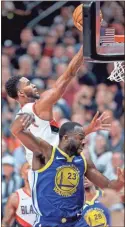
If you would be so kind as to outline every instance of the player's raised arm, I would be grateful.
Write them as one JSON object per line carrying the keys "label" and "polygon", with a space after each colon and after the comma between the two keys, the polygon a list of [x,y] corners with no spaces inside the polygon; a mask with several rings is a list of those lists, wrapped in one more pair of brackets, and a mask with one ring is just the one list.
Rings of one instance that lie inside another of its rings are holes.
{"label": "player's raised arm", "polygon": [[124,186],[124,175],[123,170],[119,169],[118,168],[118,172],[117,174],[118,178],[117,180],[113,180],[111,181],[100,173],[96,168],[92,161],[88,158],[86,158],[87,160],[87,166],[86,177],[91,181],[97,186],[102,189],[106,188],[110,188],[116,190],[116,191],[120,191]]}
{"label": "player's raised arm", "polygon": [[32,114],[24,113],[25,114],[20,114],[20,116],[15,120],[11,126],[11,130],[12,134],[20,140],[23,145],[33,152],[37,154],[43,153],[44,157],[50,158],[52,150],[52,146],[50,144],[43,140],[34,136],[31,132],[26,129],[34,122],[34,118]]}
{"label": "player's raised arm", "polygon": [[10,197],[9,197],[6,205],[5,208],[4,216],[2,222],[2,227],[9,227],[7,226],[11,227],[12,225],[15,220],[16,210],[18,206],[18,197],[17,193],[13,193],[13,195],[12,193]]}
{"label": "player's raised arm", "polygon": [[52,108],[53,104],[55,104],[61,97],[64,93],[68,85],[72,79],[73,78],[74,78],[81,65],[83,62],[83,47],[81,47],[79,51],[73,58],[69,64],[66,71],[58,78],[53,87],[53,88],[48,90],[41,94],[41,95],[40,99],[36,102],[35,106],[35,110],[38,115],[40,115],[39,114],[42,109],[42,112],[44,107],[44,110]]}

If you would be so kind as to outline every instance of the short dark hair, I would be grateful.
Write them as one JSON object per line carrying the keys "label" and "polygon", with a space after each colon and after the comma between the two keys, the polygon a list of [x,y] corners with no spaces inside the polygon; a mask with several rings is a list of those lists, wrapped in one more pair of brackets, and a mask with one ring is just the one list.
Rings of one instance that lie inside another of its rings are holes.
{"label": "short dark hair", "polygon": [[9,79],[5,84],[5,88],[8,95],[10,97],[14,99],[16,99],[18,97],[17,92],[17,88],[19,81],[21,77],[19,76],[13,76],[10,78]]}
{"label": "short dark hair", "polygon": [[64,135],[69,132],[73,132],[76,125],[77,126],[82,127],[82,125],[76,122],[68,122],[64,123],[61,127],[59,131],[59,135],[60,141]]}

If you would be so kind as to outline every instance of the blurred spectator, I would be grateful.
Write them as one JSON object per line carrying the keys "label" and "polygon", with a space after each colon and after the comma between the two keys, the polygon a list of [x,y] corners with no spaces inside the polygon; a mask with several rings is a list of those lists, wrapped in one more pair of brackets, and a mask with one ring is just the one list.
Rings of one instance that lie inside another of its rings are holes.
{"label": "blurred spectator", "polygon": [[60,64],[65,64],[66,61],[67,63],[67,57],[65,55],[65,50],[64,46],[58,44],[55,48],[53,52],[53,56],[52,61],[54,69],[54,71],[56,67],[60,66]]}
{"label": "blurred spectator", "polygon": [[8,14],[8,12],[13,12],[15,8],[14,5],[15,4],[11,1],[7,2],[6,1],[2,1],[1,4],[2,9],[1,13],[2,11],[2,16],[7,16]]}
{"label": "blurred spectator", "polygon": [[64,23],[66,26],[70,26],[73,25],[72,18],[72,9],[74,8],[70,7],[62,7],[60,13],[60,15],[55,17],[54,19],[54,23],[56,24],[60,24]]}
{"label": "blurred spectator", "polygon": [[28,45],[33,39],[33,34],[31,29],[29,28],[25,28],[21,31],[20,36],[20,41],[21,41],[20,45],[17,49],[16,52],[17,56],[22,56],[20,55],[26,54],[26,52]]}
{"label": "blurred spectator", "polygon": [[21,187],[23,182],[22,181],[21,177],[16,173],[15,172],[14,170],[15,166],[15,159],[10,155],[8,155],[2,158],[2,210],[4,210],[4,207],[7,201],[7,199],[10,195],[12,193],[16,190]]}
{"label": "blurred spectator", "polygon": [[15,6],[13,1],[8,1],[10,2],[3,1],[2,4],[2,16],[7,16],[9,12],[22,16],[26,16],[30,14],[31,12],[29,10],[25,10],[17,9]]}
{"label": "blurred spectator", "polygon": [[85,119],[84,114],[79,112],[80,113],[74,113],[71,118],[71,121],[80,123],[82,125],[86,124],[85,123]]}
{"label": "blurred spectator", "polygon": [[64,117],[63,112],[59,106],[54,106],[53,110],[53,114],[54,120],[55,118],[57,122],[58,122]]}
{"label": "blurred spectator", "polygon": [[19,57],[18,62],[19,66],[19,70],[15,71],[15,74],[21,76],[28,77],[32,77],[33,75],[33,62],[32,58],[28,55],[21,55],[23,56]]}
{"label": "blurred spectator", "polygon": [[5,40],[3,48],[2,47],[2,52],[9,57],[9,58],[11,62],[14,67],[17,67],[17,60],[15,55],[16,49],[16,45],[11,41],[13,40]]}
{"label": "blurred spectator", "polygon": [[100,197],[99,200],[102,203],[111,211],[112,227],[124,227],[124,208],[121,202],[121,198],[119,193],[111,189],[105,189],[104,192],[104,196]]}
{"label": "blurred spectator", "polygon": [[51,30],[50,33],[49,31],[45,39],[43,51],[43,55],[50,56],[50,58],[53,54],[54,48],[56,45],[56,43],[58,38],[57,34],[55,30]]}
{"label": "blurred spectator", "polygon": [[49,79],[47,78],[52,76],[52,65],[51,58],[46,56],[43,56],[39,61],[38,66],[36,70],[36,76],[38,76],[42,78],[43,79]]}
{"label": "blurred spectator", "polygon": [[116,152],[112,154],[111,160],[107,163],[107,167],[105,171],[104,175],[110,179],[111,180],[116,180],[117,178],[117,169],[118,167],[123,168],[124,166],[124,158],[123,154],[119,152]]}
{"label": "blurred spectator", "polygon": [[5,88],[5,84],[8,79],[12,76],[12,72],[10,68],[8,67],[2,67],[2,97],[5,97],[6,95]]}
{"label": "blurred spectator", "polygon": [[89,149],[90,155],[91,157],[98,170],[102,173],[105,174],[105,173],[107,166],[110,161],[112,157],[112,152],[108,150],[106,137],[102,134],[97,134],[94,141],[93,140],[93,144],[91,140],[90,141]]}
{"label": "blurred spectator", "polygon": [[57,24],[55,27],[55,30],[57,34],[58,39],[58,43],[62,42],[63,41],[63,37],[65,30],[65,25],[60,23],[61,24]]}
{"label": "blurred spectator", "polygon": [[15,149],[13,152],[13,156],[15,160],[15,170],[18,174],[20,171],[21,167],[26,161],[25,152],[25,148],[23,146],[19,146],[16,148]]}
{"label": "blurred spectator", "polygon": [[3,157],[9,154],[7,144],[4,138],[2,138],[2,157]]}
{"label": "blurred spectator", "polygon": [[75,50],[73,46],[68,46],[66,49],[66,55],[68,59],[68,62],[70,62],[74,56],[75,54]]}
{"label": "blurred spectator", "polygon": [[75,45],[76,41],[72,34],[73,33],[68,31],[66,32],[65,32],[63,40],[63,42],[66,47],[70,45],[73,46]]}
{"label": "blurred spectator", "polygon": [[120,123],[118,120],[114,120],[112,123],[111,128],[109,142],[109,149],[113,152],[118,151],[122,153],[124,149],[124,137],[121,124]]}
{"label": "blurred spectator", "polygon": [[28,53],[30,57],[31,56],[34,62],[34,66],[37,66],[37,64],[41,56],[42,49],[40,44],[38,42],[34,41],[30,42],[27,48],[27,55]]}
{"label": "blurred spectator", "polygon": [[63,63],[59,63],[61,64],[56,64],[56,75],[54,76],[58,77],[62,75],[66,70],[67,68],[67,64]]}
{"label": "blurred spectator", "polygon": [[9,58],[7,54],[2,54],[2,69],[5,68],[10,68],[11,66]]}

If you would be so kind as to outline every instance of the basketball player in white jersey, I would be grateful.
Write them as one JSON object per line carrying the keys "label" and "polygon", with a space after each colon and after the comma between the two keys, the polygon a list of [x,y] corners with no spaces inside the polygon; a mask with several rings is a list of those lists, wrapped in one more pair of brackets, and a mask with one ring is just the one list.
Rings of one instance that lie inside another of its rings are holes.
{"label": "basketball player in white jersey", "polygon": [[[83,62],[83,47],[81,47],[79,51],[74,57],[69,64],[66,71],[59,77],[52,88],[46,91],[39,95],[39,94],[35,85],[31,84],[29,80],[28,79],[24,77],[14,76],[9,79],[6,83],[5,87],[6,87],[7,94],[12,98],[13,98],[20,104],[21,108],[20,113],[33,113],[35,118],[35,123],[30,126],[29,129],[34,136],[39,137],[43,139],[53,146],[57,146],[59,141],[59,138],[58,133],[59,129],[58,125],[53,118],[53,114],[52,110],[53,106],[61,97],[64,93],[71,80],[75,77],[76,73],[82,64]],[[103,124],[103,122],[109,117],[105,114],[100,117],[98,122],[96,122],[98,114],[96,117],[94,124],[90,125],[85,131],[85,135],[94,131],[102,129],[103,130],[108,130],[110,126],[109,124]],[[26,151],[26,156],[27,160],[32,167],[32,158],[33,154],[30,150],[25,147]],[[99,123],[100,120],[100,124]]]}
{"label": "basketball player in white jersey", "polygon": [[36,215],[34,211],[32,206],[32,202],[31,193],[28,181],[28,175],[29,165],[30,164],[26,163],[22,166],[21,171],[21,175],[24,180],[24,187],[19,189],[10,196],[6,205],[5,210],[4,216],[2,222],[2,227],[10,227],[12,226],[14,221],[16,221],[17,225],[14,227],[32,227],[36,218]]}

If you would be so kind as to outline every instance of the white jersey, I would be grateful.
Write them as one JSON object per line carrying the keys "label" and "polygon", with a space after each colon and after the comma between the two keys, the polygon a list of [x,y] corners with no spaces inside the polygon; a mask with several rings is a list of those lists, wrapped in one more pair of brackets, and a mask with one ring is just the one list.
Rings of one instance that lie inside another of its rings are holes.
{"label": "white jersey", "polygon": [[32,203],[32,199],[30,195],[29,195],[25,192],[24,191],[22,187],[20,190],[19,188],[16,192],[18,195],[18,207],[16,211],[16,220],[19,225],[25,227],[29,227],[33,226],[34,223],[36,219],[36,215],[33,209]]}
{"label": "white jersey", "polygon": [[[50,121],[43,120],[41,119],[35,114],[34,109],[34,103],[28,103],[23,106],[19,112],[20,113],[30,113],[34,114],[35,120],[35,124],[30,125],[28,129],[34,136],[41,138],[46,141],[53,146],[58,146],[59,142],[59,133],[58,135],[59,128],[57,123],[53,120],[49,122]],[[32,151],[25,147],[26,153],[26,158],[30,165],[32,166],[33,151],[32,153]]]}

